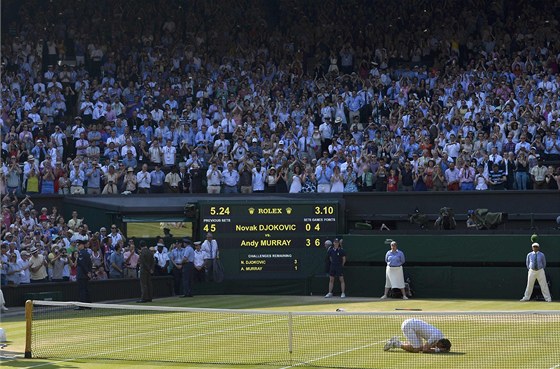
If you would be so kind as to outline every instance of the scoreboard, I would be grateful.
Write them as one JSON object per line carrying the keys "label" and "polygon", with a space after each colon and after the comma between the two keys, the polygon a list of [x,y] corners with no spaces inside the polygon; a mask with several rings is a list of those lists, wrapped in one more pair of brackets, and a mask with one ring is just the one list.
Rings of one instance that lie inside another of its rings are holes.
{"label": "scoreboard", "polygon": [[253,201],[217,201],[199,202],[200,239],[204,239],[207,232],[211,232],[218,243],[221,257],[228,277],[236,276],[242,278],[292,278],[303,277],[310,271],[308,259],[319,252],[324,252],[323,246],[325,241],[338,233],[339,225],[339,206],[338,201]]}

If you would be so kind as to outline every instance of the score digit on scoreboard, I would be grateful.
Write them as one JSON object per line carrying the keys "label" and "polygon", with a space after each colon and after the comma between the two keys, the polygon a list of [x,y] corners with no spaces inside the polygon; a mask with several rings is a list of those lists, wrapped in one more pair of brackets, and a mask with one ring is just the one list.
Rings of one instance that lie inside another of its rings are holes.
{"label": "score digit on scoreboard", "polygon": [[238,250],[239,260],[238,264],[240,273],[279,272],[293,273],[301,270],[299,257],[306,248],[315,248],[322,247],[324,241],[338,233],[338,201],[304,202],[288,202],[270,201],[266,202],[250,201],[232,201],[227,203],[205,202],[200,202],[200,219],[201,239],[204,239],[205,233],[212,232],[217,240],[222,250]]}
{"label": "score digit on scoreboard", "polygon": [[323,202],[318,205],[314,203],[271,204],[271,203],[236,202],[218,206],[211,203],[201,203],[200,213],[201,229],[204,233],[208,232],[231,235],[241,232],[249,234],[284,233],[298,232],[314,234],[326,234],[333,235],[337,233],[338,217],[338,204],[335,202],[327,204]]}

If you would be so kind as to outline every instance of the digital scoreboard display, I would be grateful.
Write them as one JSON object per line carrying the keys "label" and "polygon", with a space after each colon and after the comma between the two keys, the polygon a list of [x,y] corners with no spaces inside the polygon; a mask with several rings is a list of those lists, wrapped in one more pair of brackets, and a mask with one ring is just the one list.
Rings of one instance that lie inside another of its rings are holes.
{"label": "digital scoreboard display", "polygon": [[282,201],[253,201],[199,202],[201,239],[204,240],[206,233],[211,232],[218,243],[226,273],[230,275],[235,274],[241,278],[262,277],[295,277],[305,274],[308,265],[307,258],[316,254],[309,249],[322,250],[325,241],[334,237],[338,232],[338,201],[320,201],[298,202]]}

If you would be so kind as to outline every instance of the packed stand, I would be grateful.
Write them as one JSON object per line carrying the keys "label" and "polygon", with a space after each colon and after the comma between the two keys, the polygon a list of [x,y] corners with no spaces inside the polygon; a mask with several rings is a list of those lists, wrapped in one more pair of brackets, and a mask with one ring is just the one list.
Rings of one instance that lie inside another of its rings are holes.
{"label": "packed stand", "polygon": [[[84,219],[79,217],[77,212],[73,211],[70,219],[66,219],[58,212],[57,207],[36,209],[31,198],[27,196],[21,200],[12,195],[6,195],[2,200],[3,211],[2,216],[1,253],[0,265],[1,275],[1,286],[52,282],[77,281],[78,244],[83,243],[92,260],[92,280],[135,278],[139,277],[139,254],[143,246],[148,246],[154,257],[155,265],[154,275],[163,276],[172,274],[174,264],[169,261],[174,252],[183,250],[186,244],[192,244],[189,238],[175,239],[164,229],[153,245],[146,245],[146,241],[133,238],[126,238],[122,231],[115,225],[108,227],[101,227],[98,231],[90,229]],[[196,265],[195,281],[203,281],[206,268],[204,261],[209,258],[205,247],[200,248],[200,242],[195,242],[195,257],[198,257]]]}
{"label": "packed stand", "polygon": [[156,4],[148,1],[96,2],[21,2],[3,1],[4,14],[18,15],[5,22],[2,43],[2,166],[0,186],[3,194],[72,194],[305,192],[519,190],[558,189],[560,181],[559,65],[560,55],[557,12],[543,2],[513,4],[493,1],[402,2],[377,2],[368,7],[362,1],[190,2],[170,1]]}

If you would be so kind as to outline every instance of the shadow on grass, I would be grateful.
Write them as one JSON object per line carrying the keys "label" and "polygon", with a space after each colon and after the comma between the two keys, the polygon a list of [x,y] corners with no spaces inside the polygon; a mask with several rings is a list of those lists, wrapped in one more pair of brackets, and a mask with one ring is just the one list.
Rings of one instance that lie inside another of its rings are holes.
{"label": "shadow on grass", "polygon": [[8,361],[0,360],[0,366],[3,368],[11,367],[12,368],[35,368],[50,369],[73,368],[78,368],[78,366],[72,364],[67,362],[60,362],[45,360],[36,360],[17,358]]}
{"label": "shadow on grass", "polygon": [[466,353],[464,352],[460,352],[450,351],[452,352],[442,353],[426,353],[430,355],[443,356],[455,356],[466,355]]}
{"label": "shadow on grass", "polygon": [[[468,354],[464,352],[450,351],[452,352],[442,353],[429,352],[427,353],[422,353],[422,355],[429,355],[437,357],[459,356],[460,356]],[[401,350],[400,351],[396,350],[394,351],[389,351],[386,353],[397,354],[402,354],[404,355],[412,353]]]}

